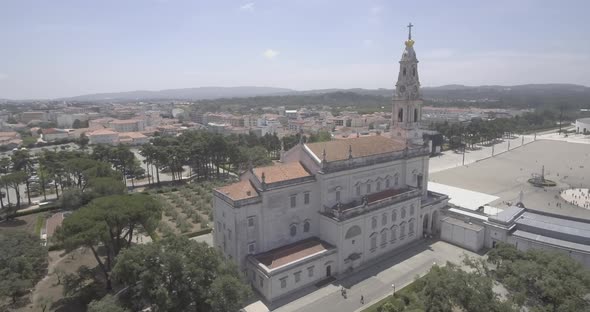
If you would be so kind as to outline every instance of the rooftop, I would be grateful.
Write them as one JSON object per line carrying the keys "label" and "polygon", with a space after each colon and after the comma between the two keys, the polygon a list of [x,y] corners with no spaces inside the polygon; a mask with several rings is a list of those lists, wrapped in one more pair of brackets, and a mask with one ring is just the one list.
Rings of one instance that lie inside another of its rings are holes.
{"label": "rooftop", "polygon": [[291,163],[276,164],[272,166],[260,167],[254,168],[253,171],[254,174],[261,183],[262,181],[262,173],[265,177],[265,183],[269,184],[272,183],[286,181],[299,178],[307,177],[312,176],[303,166],[300,162],[289,162]]}
{"label": "rooftop", "polygon": [[118,134],[118,133],[108,128],[103,128],[105,129],[100,129],[87,133],[88,136],[99,135],[111,135]]}
{"label": "rooftop", "polygon": [[315,237],[307,239],[288,245],[283,246],[258,255],[254,256],[255,259],[271,270],[291,263],[302,259],[334,248],[333,246]]}
{"label": "rooftop", "polygon": [[220,187],[215,190],[227,196],[233,200],[239,200],[251,198],[258,196],[257,192],[248,179],[243,181],[237,182],[232,184]]}
{"label": "rooftop", "polygon": [[321,142],[305,144],[305,145],[320,161],[324,159],[323,155],[325,150],[325,158],[327,162],[347,160],[351,154],[353,158],[358,158],[402,151],[406,148],[405,143],[383,136],[369,136],[367,137],[363,137],[344,140],[337,140],[326,142]]}
{"label": "rooftop", "polygon": [[584,251],[582,252],[590,253],[590,246],[588,245],[569,241],[537,234],[521,230],[516,230],[510,235],[522,238],[535,241],[539,243],[553,246],[557,246],[559,248],[567,248],[575,250]]}
{"label": "rooftop", "polygon": [[518,218],[517,217],[516,223],[520,225],[524,225],[535,228],[542,229],[545,231],[550,231],[579,237],[587,239],[590,239],[590,223],[571,220],[531,212],[527,211]]}
{"label": "rooftop", "polygon": [[138,122],[140,120],[134,119],[129,119],[125,120],[113,120],[109,123],[114,124],[133,124]]}
{"label": "rooftop", "polygon": [[488,219],[490,221],[494,221],[500,223],[509,223],[513,220],[524,211],[524,208],[521,208],[516,206],[512,206],[505,209],[496,215],[494,216],[489,216]]}
{"label": "rooftop", "polygon": [[119,134],[119,136],[128,137],[133,139],[137,139],[146,138],[146,136],[140,132],[123,132]]}

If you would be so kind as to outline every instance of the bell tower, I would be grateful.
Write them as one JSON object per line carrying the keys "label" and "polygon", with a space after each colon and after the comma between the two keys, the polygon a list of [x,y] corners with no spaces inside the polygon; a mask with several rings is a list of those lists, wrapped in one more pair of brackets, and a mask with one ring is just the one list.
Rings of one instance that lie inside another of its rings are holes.
{"label": "bell tower", "polygon": [[392,138],[405,141],[407,146],[418,145],[423,145],[422,133],[420,126],[422,111],[422,102],[420,92],[420,85],[418,73],[418,61],[413,47],[414,43],[411,32],[414,25],[410,24],[407,26],[409,30],[408,39],[405,43],[405,49],[399,62],[400,66],[393,103],[391,130]]}

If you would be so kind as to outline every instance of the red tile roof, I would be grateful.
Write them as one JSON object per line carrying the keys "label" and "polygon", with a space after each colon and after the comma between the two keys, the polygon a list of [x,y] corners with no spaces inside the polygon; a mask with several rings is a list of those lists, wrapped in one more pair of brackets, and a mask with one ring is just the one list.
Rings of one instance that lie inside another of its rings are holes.
{"label": "red tile roof", "polygon": [[337,140],[325,142],[310,143],[306,145],[320,161],[323,160],[324,149],[326,153],[326,161],[330,162],[349,159],[350,150],[352,150],[352,158],[364,157],[400,151],[405,150],[405,143],[383,136],[368,136],[366,137],[354,138],[346,140]]}
{"label": "red tile roof", "polygon": [[239,200],[251,198],[258,196],[257,192],[249,180],[245,180],[239,182],[217,188],[216,190],[234,200]]}
{"label": "red tile roof", "polygon": [[272,183],[291,180],[294,179],[311,176],[311,175],[303,166],[300,162],[292,162],[290,163],[276,164],[272,166],[260,167],[254,168],[253,171],[258,180],[262,182],[262,175],[264,172],[265,179],[265,183]]}
{"label": "red tile roof", "polygon": [[253,257],[270,269],[273,269],[288,264],[306,257],[334,248],[333,246],[315,237],[307,239],[288,245],[280,247],[258,255]]}

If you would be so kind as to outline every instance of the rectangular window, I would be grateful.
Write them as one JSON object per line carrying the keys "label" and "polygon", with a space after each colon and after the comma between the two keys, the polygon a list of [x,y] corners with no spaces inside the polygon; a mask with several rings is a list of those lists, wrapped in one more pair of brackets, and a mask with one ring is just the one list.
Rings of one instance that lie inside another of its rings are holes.
{"label": "rectangular window", "polygon": [[307,192],[305,193],[304,194],[304,204],[308,205],[310,202],[310,194],[311,193]]}
{"label": "rectangular window", "polygon": [[231,242],[232,238],[232,233],[231,229],[228,229],[228,238]]}
{"label": "rectangular window", "polygon": [[370,194],[371,192],[371,184],[367,184],[366,188],[367,194]]}
{"label": "rectangular window", "polygon": [[336,195],[336,201],[339,202],[340,202],[340,191],[336,191],[335,197]]}
{"label": "rectangular window", "polygon": [[259,283],[261,289],[263,286],[263,277],[261,276],[259,276]]}
{"label": "rectangular window", "polygon": [[254,254],[256,250],[256,243],[254,242],[252,242],[248,244],[248,253],[250,254]]}
{"label": "rectangular window", "polygon": [[282,289],[286,288],[287,282],[287,277],[282,278],[280,279],[281,287]]}
{"label": "rectangular window", "polygon": [[377,182],[377,190],[378,192],[381,191],[381,182]]}
{"label": "rectangular window", "polygon": [[361,195],[361,187],[359,186],[357,186],[356,191],[356,195],[359,196]]}
{"label": "rectangular window", "polygon": [[297,271],[299,272],[295,272],[294,275],[295,283],[298,283],[300,281],[301,277],[301,271]]}
{"label": "rectangular window", "polygon": [[386,188],[389,188],[390,186],[390,180],[388,179],[386,179]]}
{"label": "rectangular window", "polygon": [[249,217],[248,220],[248,227],[254,227],[254,217]]}
{"label": "rectangular window", "polygon": [[313,277],[314,273],[314,266],[309,267],[307,269],[308,273],[308,277]]}
{"label": "rectangular window", "polygon": [[296,207],[296,195],[291,195],[290,198],[290,207],[292,208]]}

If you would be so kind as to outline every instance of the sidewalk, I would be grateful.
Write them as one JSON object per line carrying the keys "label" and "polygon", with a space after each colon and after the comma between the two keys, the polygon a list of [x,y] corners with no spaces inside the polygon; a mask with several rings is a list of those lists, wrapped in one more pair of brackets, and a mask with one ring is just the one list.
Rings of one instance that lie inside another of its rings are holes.
{"label": "sidewalk", "polygon": [[[460,264],[464,253],[477,258],[481,256],[441,241],[420,241],[415,245],[399,253],[386,258],[375,264],[337,280],[330,284],[292,301],[274,310],[278,312],[298,312],[311,311],[334,312],[361,311],[365,308],[389,295],[393,292],[392,284],[396,284],[396,291],[411,283],[416,276],[421,276],[430,270],[434,264],[443,265],[448,261]],[[342,297],[340,291],[341,286],[347,287],[347,299]],[[364,298],[364,305],[360,305],[361,294]]]}

